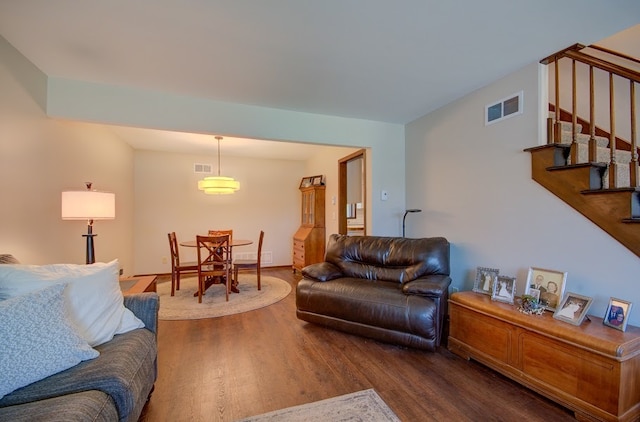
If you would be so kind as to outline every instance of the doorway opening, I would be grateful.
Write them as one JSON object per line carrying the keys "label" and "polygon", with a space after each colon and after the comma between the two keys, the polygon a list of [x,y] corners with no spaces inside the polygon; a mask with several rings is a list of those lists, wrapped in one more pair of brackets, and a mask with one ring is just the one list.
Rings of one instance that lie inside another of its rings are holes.
{"label": "doorway opening", "polygon": [[359,150],[338,160],[339,170],[339,188],[338,197],[339,233],[346,235],[366,235],[366,172],[365,149]]}

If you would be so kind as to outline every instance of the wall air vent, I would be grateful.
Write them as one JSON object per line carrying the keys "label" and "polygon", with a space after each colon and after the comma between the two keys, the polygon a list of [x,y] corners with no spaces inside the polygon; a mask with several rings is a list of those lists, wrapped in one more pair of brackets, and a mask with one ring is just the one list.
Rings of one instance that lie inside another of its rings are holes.
{"label": "wall air vent", "polygon": [[485,106],[485,126],[488,125],[499,122],[506,119],[523,113],[523,91],[520,92],[500,100],[497,102],[489,104]]}
{"label": "wall air vent", "polygon": [[200,173],[211,174],[212,172],[212,164],[208,164],[194,163],[194,173]]}

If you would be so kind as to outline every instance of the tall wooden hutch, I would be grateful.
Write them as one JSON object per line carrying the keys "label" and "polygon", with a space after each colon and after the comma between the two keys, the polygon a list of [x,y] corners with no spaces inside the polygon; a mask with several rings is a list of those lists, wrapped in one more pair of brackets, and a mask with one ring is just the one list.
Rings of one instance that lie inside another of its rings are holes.
{"label": "tall wooden hutch", "polygon": [[293,271],[301,271],[304,266],[323,261],[325,252],[325,185],[314,185],[306,186],[301,183],[300,190],[302,194],[301,213],[301,226],[296,232],[293,238]]}

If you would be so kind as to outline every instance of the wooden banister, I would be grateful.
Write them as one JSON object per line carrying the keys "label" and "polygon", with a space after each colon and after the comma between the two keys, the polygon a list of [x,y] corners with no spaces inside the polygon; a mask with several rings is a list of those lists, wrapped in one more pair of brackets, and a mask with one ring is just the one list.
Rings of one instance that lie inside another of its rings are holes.
{"label": "wooden banister", "polygon": [[593,44],[587,47],[593,49],[598,50],[604,52],[613,56],[616,56],[626,60],[632,61],[638,63],[640,63],[640,59],[630,56],[620,52],[616,51],[603,47]]}
{"label": "wooden banister", "polygon": [[548,143],[562,143],[560,93],[562,93],[559,60],[568,59],[572,61],[571,70],[571,123],[572,129],[571,142],[572,146],[571,153],[572,162],[576,163],[578,159],[576,130],[579,119],[577,115],[577,82],[578,74],[576,70],[577,63],[588,66],[589,74],[589,127],[588,158],[589,162],[595,162],[597,158],[595,99],[594,69],[607,73],[609,78],[609,111],[609,129],[607,133],[610,151],[609,162],[609,185],[604,188],[615,188],[618,184],[616,179],[617,175],[616,167],[618,166],[616,126],[615,94],[614,77],[628,80],[630,85],[630,101],[629,108],[631,112],[630,120],[631,140],[622,142],[622,149],[630,149],[632,153],[630,168],[630,177],[631,187],[638,187],[640,183],[640,172],[638,168],[638,153],[636,121],[635,84],[640,82],[640,73],[636,70],[600,57],[588,53],[589,49],[607,54],[617,59],[623,59],[636,64],[640,62],[637,58],[596,45],[586,46],[576,43],[543,59],[539,62],[547,65],[555,64],[554,69],[555,91],[554,99],[555,123],[552,127],[552,138],[548,139]]}

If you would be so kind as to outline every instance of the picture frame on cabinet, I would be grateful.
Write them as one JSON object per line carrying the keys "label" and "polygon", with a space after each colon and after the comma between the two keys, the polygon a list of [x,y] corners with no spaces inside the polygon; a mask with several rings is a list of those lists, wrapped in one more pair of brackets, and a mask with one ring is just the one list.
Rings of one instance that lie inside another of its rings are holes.
{"label": "picture frame on cabinet", "polygon": [[494,282],[497,278],[499,274],[499,269],[496,269],[484,267],[477,267],[476,277],[474,282],[473,291],[479,293],[488,295],[492,295],[492,291]]}
{"label": "picture frame on cabinet", "polygon": [[491,299],[497,301],[512,304],[514,303],[514,299],[516,288],[516,281],[515,277],[499,276],[494,279],[494,283],[492,289]]}
{"label": "picture frame on cabinet", "polygon": [[308,187],[312,185],[312,177],[303,177],[301,180],[301,182],[299,188],[303,188]]}
{"label": "picture frame on cabinet", "polygon": [[615,329],[622,331],[626,331],[627,324],[632,305],[632,303],[618,298],[611,297],[603,320],[603,324]]}
{"label": "picture frame on cabinet", "polygon": [[312,183],[310,183],[314,186],[320,186],[323,184],[322,179],[322,175],[317,175],[319,176],[314,176],[310,179],[312,179]]}
{"label": "picture frame on cabinet", "polygon": [[545,269],[534,267],[530,267],[528,273],[527,281],[525,289],[525,295],[529,295],[534,296],[532,290],[539,290],[539,300],[546,310],[552,311],[556,311],[559,303],[564,294],[567,276],[567,272]]}
{"label": "picture frame on cabinet", "polygon": [[553,318],[575,325],[580,325],[583,321],[587,314],[587,312],[592,303],[593,298],[569,292],[564,297],[554,314]]}

